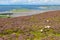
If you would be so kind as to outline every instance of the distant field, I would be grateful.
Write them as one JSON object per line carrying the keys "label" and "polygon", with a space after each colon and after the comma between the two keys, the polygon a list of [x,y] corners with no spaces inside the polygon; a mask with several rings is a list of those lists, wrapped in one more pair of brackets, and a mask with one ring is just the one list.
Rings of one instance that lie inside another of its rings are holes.
{"label": "distant field", "polygon": [[11,16],[7,15],[0,15],[0,18],[9,18]]}
{"label": "distant field", "polygon": [[31,10],[26,9],[15,9],[10,11],[11,12],[27,12]]}

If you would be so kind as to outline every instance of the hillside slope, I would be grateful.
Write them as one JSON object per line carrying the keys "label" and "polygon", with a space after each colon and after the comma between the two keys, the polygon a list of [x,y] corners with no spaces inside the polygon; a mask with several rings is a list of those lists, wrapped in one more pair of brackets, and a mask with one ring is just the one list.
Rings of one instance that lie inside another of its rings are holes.
{"label": "hillside slope", "polygon": [[0,18],[0,39],[3,40],[60,40],[60,10],[56,11],[52,11],[43,13],[37,15],[25,16],[13,18]]}

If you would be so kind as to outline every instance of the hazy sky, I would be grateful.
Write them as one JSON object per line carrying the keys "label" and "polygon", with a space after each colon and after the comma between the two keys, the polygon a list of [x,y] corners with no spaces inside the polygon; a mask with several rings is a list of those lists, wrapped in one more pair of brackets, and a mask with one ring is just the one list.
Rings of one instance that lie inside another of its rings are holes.
{"label": "hazy sky", "polygon": [[39,5],[37,4],[42,5],[60,5],[60,0],[0,0],[0,5],[13,5],[11,4],[16,5],[27,4],[36,5],[34,4]]}

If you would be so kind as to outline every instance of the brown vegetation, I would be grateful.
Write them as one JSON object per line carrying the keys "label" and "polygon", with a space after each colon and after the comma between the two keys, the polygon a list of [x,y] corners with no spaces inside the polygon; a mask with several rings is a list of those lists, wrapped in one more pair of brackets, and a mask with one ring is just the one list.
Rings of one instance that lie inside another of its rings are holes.
{"label": "brown vegetation", "polygon": [[[51,12],[47,12],[36,15],[28,16],[19,17],[13,18],[0,18],[0,36],[1,38],[0,39],[3,40],[24,40],[28,39],[33,40],[34,36],[35,38],[36,36],[30,32],[33,31],[38,31],[42,28],[44,28],[46,26],[51,26],[50,29],[52,29],[54,34],[60,34],[60,11],[49,11]],[[47,22],[47,20],[48,20],[48,21]],[[60,36],[59,35],[59,37],[60,37]],[[15,38],[17,39],[14,39]],[[49,39],[50,39],[50,38],[49,37]]]}

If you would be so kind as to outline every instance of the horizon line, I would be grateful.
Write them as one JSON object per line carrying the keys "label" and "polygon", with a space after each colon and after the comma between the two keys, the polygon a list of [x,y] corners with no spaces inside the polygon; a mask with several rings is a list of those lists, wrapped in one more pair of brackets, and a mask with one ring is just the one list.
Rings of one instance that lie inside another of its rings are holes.
{"label": "horizon line", "polygon": [[[0,5],[1,6],[23,6],[21,5]],[[60,6],[60,5],[39,5],[42,6]],[[34,6],[33,4],[32,6]],[[27,6],[28,6],[28,5],[27,4]]]}

